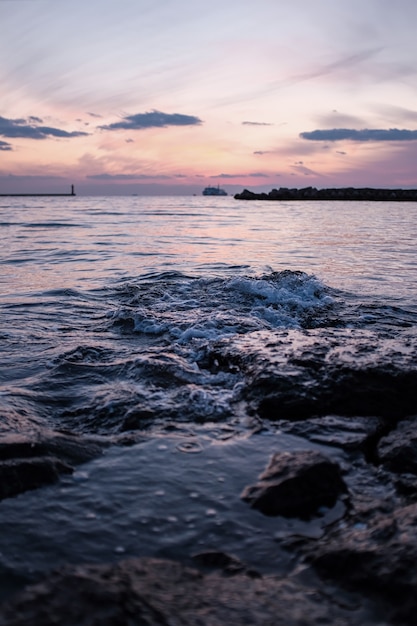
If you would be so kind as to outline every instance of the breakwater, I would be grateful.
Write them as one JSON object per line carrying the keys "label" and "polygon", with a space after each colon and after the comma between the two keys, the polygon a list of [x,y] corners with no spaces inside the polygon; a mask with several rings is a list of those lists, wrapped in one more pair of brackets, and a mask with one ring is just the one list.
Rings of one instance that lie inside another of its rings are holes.
{"label": "breakwater", "polygon": [[74,196],[76,195],[74,185],[71,185],[71,192],[67,193],[0,193],[0,197],[63,197]]}
{"label": "breakwater", "polygon": [[273,189],[268,193],[264,192],[258,193],[245,189],[240,193],[233,195],[236,200],[257,200],[278,201],[301,200],[308,200],[335,201],[335,200],[346,201],[417,201],[417,189],[390,189],[368,188],[332,188],[318,189],[314,187],[308,187],[299,189],[282,187],[278,189]]}

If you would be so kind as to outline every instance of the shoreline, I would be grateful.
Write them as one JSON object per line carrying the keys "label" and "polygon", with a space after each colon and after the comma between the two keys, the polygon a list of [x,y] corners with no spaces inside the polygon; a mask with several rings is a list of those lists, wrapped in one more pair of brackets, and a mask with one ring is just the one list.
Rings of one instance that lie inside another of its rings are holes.
{"label": "shoreline", "polygon": [[75,197],[76,193],[30,193],[28,194],[0,194],[0,197]]}
{"label": "shoreline", "polygon": [[351,187],[343,188],[330,188],[318,189],[314,187],[298,188],[286,188],[282,187],[278,189],[273,189],[268,193],[264,192],[258,193],[245,189],[240,193],[234,195],[234,199],[241,200],[292,201],[290,200],[327,201],[398,201],[402,202],[406,201],[417,202],[417,189],[391,189],[369,188],[355,188]]}
{"label": "shoreline", "polygon": [[3,194],[5,193],[0,193],[0,197],[69,197],[76,196],[75,189],[74,185],[71,185],[71,191],[68,193],[9,193]]}

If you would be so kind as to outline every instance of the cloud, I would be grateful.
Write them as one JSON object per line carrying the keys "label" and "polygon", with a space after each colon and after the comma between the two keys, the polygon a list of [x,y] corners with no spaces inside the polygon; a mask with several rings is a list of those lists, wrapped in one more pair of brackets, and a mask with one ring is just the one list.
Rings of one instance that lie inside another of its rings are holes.
{"label": "cloud", "polygon": [[11,145],[11,144],[7,143],[9,142],[0,141],[0,151],[10,151],[13,149]]}
{"label": "cloud", "polygon": [[325,130],[317,130],[300,133],[300,138],[312,141],[325,141],[332,142],[346,140],[361,142],[366,142],[370,141],[374,142],[397,141],[413,141],[417,140],[417,130],[398,129],[394,128],[390,129],[365,129],[359,130],[340,128]]}
{"label": "cloud", "polygon": [[268,174],[260,172],[255,172],[251,173],[239,173],[229,174],[223,173],[215,175],[210,176],[210,178],[214,178],[231,179],[244,177],[263,178],[268,178]]}
{"label": "cloud", "polygon": [[387,118],[389,118],[393,121],[389,122],[395,124],[414,123],[417,121],[417,111],[412,109],[408,109],[403,107],[391,105],[378,105],[376,108],[377,112]]}
{"label": "cloud", "polygon": [[262,122],[243,121],[242,124],[243,125],[256,126],[270,126],[274,125],[272,123]]}
{"label": "cloud", "polygon": [[56,128],[44,126],[37,126],[36,124],[41,119],[31,115],[28,120],[22,119],[8,119],[0,116],[0,136],[11,138],[45,139],[50,136],[63,138],[85,136],[89,133],[75,131],[71,132]]}
{"label": "cloud", "polygon": [[314,175],[315,176],[319,176],[318,172],[315,171],[307,167],[306,167],[301,161],[291,166],[291,168],[297,172],[306,176]]}
{"label": "cloud", "polygon": [[66,177],[58,175],[47,174],[45,175],[18,175],[7,173],[0,172],[0,180],[5,181],[11,182],[18,181],[24,181],[49,180],[47,181],[54,180],[66,180]]}
{"label": "cloud", "polygon": [[118,130],[122,129],[133,130],[141,130],[149,128],[164,128],[168,126],[177,126],[198,125],[202,123],[201,119],[195,116],[185,115],[176,113],[172,114],[164,113],[160,111],[154,110],[149,112],[130,115],[123,118],[120,122],[117,122],[107,125],[97,127],[104,130]]}
{"label": "cloud", "polygon": [[366,123],[364,119],[360,118],[360,117],[342,113],[336,110],[330,111],[330,113],[316,117],[316,123],[322,126],[328,127],[347,128],[359,128],[364,127]]}
{"label": "cloud", "polygon": [[87,175],[86,178],[96,180],[106,180],[110,181],[121,180],[125,181],[130,180],[136,180],[171,179],[171,176],[163,175],[132,174],[116,174],[100,173],[102,174]]}

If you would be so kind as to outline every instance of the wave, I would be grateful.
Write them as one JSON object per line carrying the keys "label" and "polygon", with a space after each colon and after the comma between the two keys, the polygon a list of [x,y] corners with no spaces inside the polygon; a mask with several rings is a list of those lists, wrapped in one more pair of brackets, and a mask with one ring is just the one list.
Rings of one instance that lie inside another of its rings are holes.
{"label": "wave", "polygon": [[258,420],[300,419],[329,413],[367,415],[393,412],[396,405],[402,413],[412,411],[415,401],[417,349],[415,316],[412,312],[329,288],[313,275],[289,270],[252,276],[241,267],[225,276],[199,277],[173,271],[149,273],[136,278],[124,279],[91,292],[66,289],[51,290],[39,293],[30,330],[17,329],[5,335],[6,350],[16,351],[8,357],[19,377],[13,388],[3,385],[2,403],[9,414],[22,413],[22,429],[28,421],[27,415],[33,414],[36,423],[43,419],[50,426],[114,437],[130,431],[170,427],[174,424],[208,422],[241,424]]}
{"label": "wave", "polygon": [[334,300],[329,289],[314,276],[302,272],[282,271],[256,277],[236,276],[225,278],[192,278],[176,272],[165,273],[146,278],[136,283],[130,282],[122,287],[118,293],[122,305],[110,316],[115,325],[126,324],[133,332],[158,335],[167,334],[179,343],[187,343],[196,339],[211,339],[264,329],[317,327],[334,323]]}

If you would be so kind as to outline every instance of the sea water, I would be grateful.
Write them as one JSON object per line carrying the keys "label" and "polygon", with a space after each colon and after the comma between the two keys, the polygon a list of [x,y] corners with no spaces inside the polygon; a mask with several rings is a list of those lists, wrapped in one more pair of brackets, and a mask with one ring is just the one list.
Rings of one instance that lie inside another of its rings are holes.
{"label": "sea water", "polygon": [[[295,532],[308,535],[320,533],[320,526],[266,518],[239,500],[242,489],[255,480],[276,450],[314,447],[326,450],[325,440],[314,443],[282,431],[281,423],[301,410],[297,403],[302,395],[308,418],[323,414],[323,404],[317,404],[317,389],[326,385],[329,398],[339,381],[334,372],[349,371],[353,396],[359,386],[366,397],[371,374],[382,375],[393,400],[401,394],[399,375],[415,372],[417,305],[417,204],[380,202],[246,202],[227,197],[138,197],[0,198],[0,432],[32,436],[42,429],[99,437],[108,444],[103,454],[53,485],[0,502],[0,579],[4,589],[14,588],[63,563],[109,561],[136,555],[169,556],[187,561],[193,554],[210,549],[230,551],[255,567],[272,571],[291,567],[291,558],[280,549],[278,540],[295,525]],[[373,410],[394,411],[394,405],[362,404],[360,399],[352,405],[328,401],[329,412],[335,415],[370,414]],[[271,380],[274,393],[282,389],[282,402],[272,415],[263,409],[262,396]]]}

